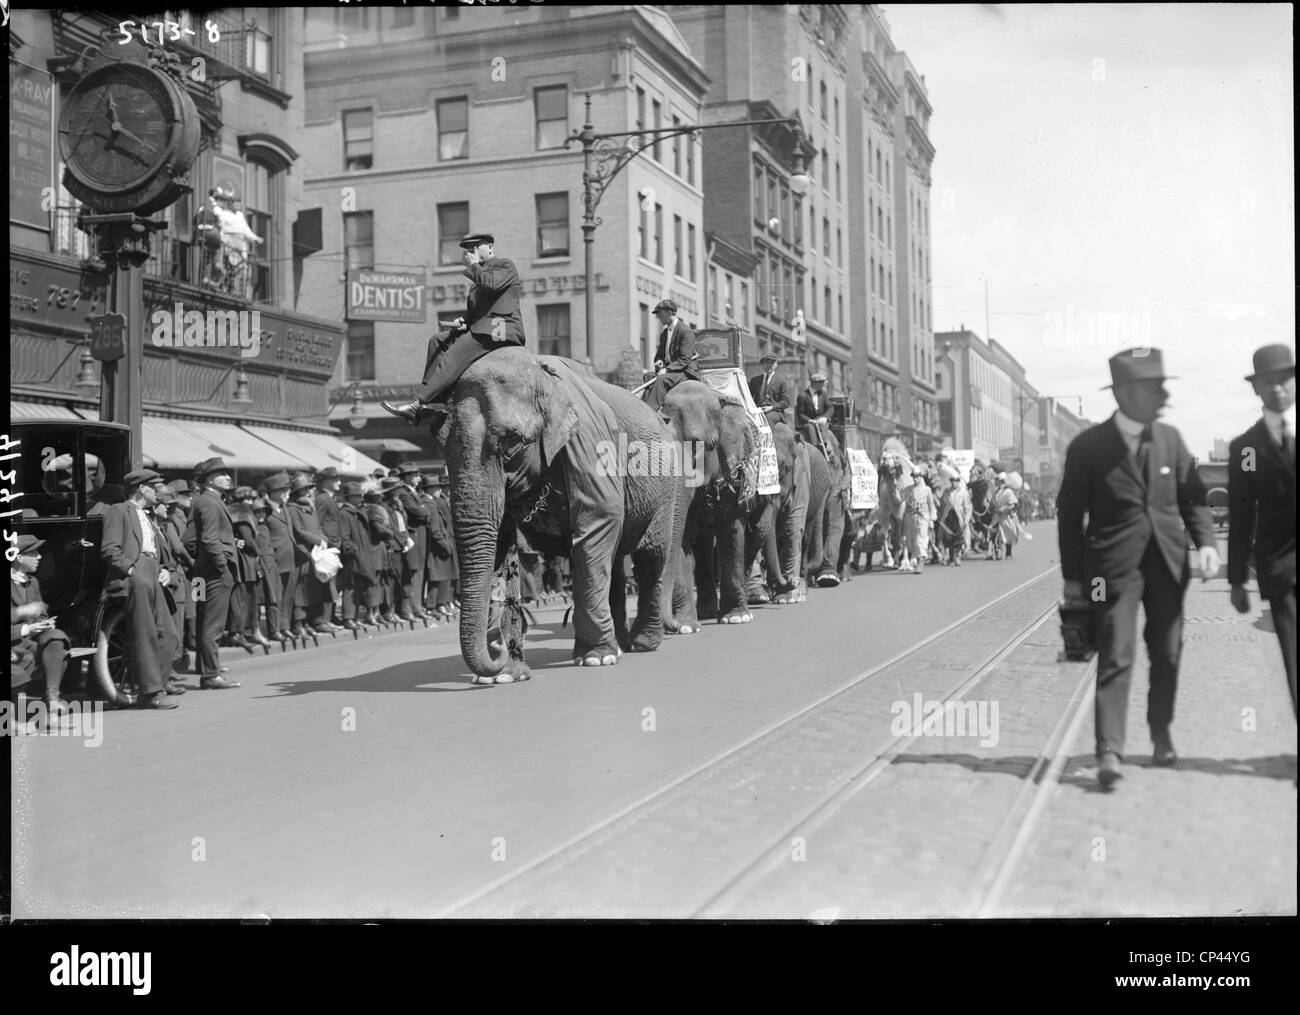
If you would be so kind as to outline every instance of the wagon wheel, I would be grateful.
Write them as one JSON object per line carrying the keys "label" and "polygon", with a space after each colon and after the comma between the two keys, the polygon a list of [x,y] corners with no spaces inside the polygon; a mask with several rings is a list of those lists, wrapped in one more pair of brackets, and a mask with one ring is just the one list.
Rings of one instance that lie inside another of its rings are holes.
{"label": "wagon wheel", "polygon": [[134,678],[130,676],[126,643],[127,627],[124,610],[121,606],[111,605],[105,607],[96,635],[96,651],[92,661],[98,695],[103,700],[121,705],[133,704],[136,690]]}

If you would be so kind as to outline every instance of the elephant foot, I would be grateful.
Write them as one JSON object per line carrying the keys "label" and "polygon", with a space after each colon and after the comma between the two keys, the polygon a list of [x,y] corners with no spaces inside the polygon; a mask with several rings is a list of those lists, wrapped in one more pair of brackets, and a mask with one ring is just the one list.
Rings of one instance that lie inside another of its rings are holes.
{"label": "elephant foot", "polygon": [[749,605],[764,605],[769,603],[770,599],[765,591],[750,592],[747,599]]}
{"label": "elephant foot", "polygon": [[753,619],[753,614],[749,610],[738,607],[718,618],[718,623],[725,624],[739,624],[750,623]]}
{"label": "elephant foot", "polygon": [[700,621],[715,619],[718,617],[718,611],[716,606],[705,605],[707,606],[697,606],[697,617]]}
{"label": "elephant foot", "polygon": [[472,678],[471,683],[476,684],[506,684],[525,681],[531,679],[532,674],[526,663],[521,660],[512,659],[507,661],[506,665],[501,672],[495,675],[479,675]]}
{"label": "elephant foot", "polygon": [[819,574],[816,581],[818,588],[831,588],[838,587],[840,580],[838,575],[832,571],[827,571]]}
{"label": "elephant foot", "polygon": [[574,656],[574,665],[591,667],[598,666],[611,666],[616,664],[623,653],[621,649],[616,647],[612,649],[607,646],[598,646],[579,656]]}
{"label": "elephant foot", "polygon": [[666,634],[685,635],[691,635],[699,632],[700,626],[698,619],[692,618],[688,618],[681,620],[675,618],[665,622],[664,629]]}
{"label": "elephant foot", "polygon": [[634,633],[630,643],[630,651],[637,652],[652,652],[657,650],[662,640],[661,632],[657,629],[647,628]]}

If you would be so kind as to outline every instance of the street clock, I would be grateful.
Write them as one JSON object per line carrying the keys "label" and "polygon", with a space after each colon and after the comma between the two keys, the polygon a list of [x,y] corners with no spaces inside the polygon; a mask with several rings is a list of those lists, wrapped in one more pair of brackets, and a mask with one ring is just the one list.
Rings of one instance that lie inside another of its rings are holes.
{"label": "street clock", "polygon": [[95,210],[108,213],[151,212],[167,207],[189,189],[189,170],[198,154],[201,127],[196,107],[182,84],[157,69],[130,62],[119,62],[92,71],[71,90],[60,118],[60,147],[65,166],[64,185],[78,199]]}

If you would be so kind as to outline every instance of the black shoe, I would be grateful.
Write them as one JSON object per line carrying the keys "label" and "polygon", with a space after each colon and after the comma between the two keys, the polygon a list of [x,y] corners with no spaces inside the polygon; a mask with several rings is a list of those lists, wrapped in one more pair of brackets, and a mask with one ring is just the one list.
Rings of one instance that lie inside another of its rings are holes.
{"label": "black shoe", "polygon": [[1098,781],[1103,789],[1110,790],[1123,776],[1120,759],[1116,753],[1108,751],[1103,753],[1099,759]]}
{"label": "black shoe", "polygon": [[336,630],[332,625],[319,624],[312,627],[311,630],[317,634],[333,636]]}
{"label": "black shoe", "polygon": [[135,708],[139,709],[162,710],[179,708],[178,702],[170,700],[166,691],[151,694],[141,695],[135,704]]}
{"label": "black shoe", "polygon": [[200,689],[229,689],[241,687],[241,682],[229,681],[220,676],[216,677],[203,677],[200,682]]}
{"label": "black shoe", "polygon": [[392,403],[384,400],[379,403],[380,407],[386,411],[405,420],[408,424],[413,426],[418,425],[424,412],[424,405],[417,398],[408,402]]}
{"label": "black shoe", "polygon": [[1153,765],[1160,767],[1174,767],[1177,762],[1177,754],[1168,731],[1161,733],[1152,732],[1153,746]]}
{"label": "black shoe", "polygon": [[272,645],[272,641],[264,636],[260,631],[256,631],[251,636],[247,636],[249,640],[256,644],[260,645],[264,647],[268,647]]}
{"label": "black shoe", "polygon": [[165,686],[165,690],[166,694],[177,696],[184,694],[187,690],[186,686],[174,680],[169,680]]}

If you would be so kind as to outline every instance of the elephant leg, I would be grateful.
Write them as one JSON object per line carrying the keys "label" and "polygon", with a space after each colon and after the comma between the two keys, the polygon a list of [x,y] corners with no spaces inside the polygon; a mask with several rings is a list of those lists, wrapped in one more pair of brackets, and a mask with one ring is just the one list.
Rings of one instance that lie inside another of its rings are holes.
{"label": "elephant leg", "polygon": [[803,569],[806,580],[812,582],[816,580],[824,554],[823,534],[824,530],[825,498],[823,497],[815,501],[810,501],[803,537],[804,550]]}
{"label": "elephant leg", "polygon": [[696,593],[695,612],[699,620],[714,619],[718,616],[718,596],[717,591],[714,540],[714,535],[710,528],[705,527],[698,533],[694,548],[694,574]]}
{"label": "elephant leg", "polygon": [[624,505],[622,485],[615,477],[601,476],[601,470],[577,468],[571,462],[566,465],[565,475],[569,496],[572,545],[570,557],[574,610],[575,643],[573,657],[577,665],[613,665],[620,654],[610,607],[612,570],[622,528]]}
{"label": "elephant leg", "polygon": [[661,609],[666,568],[666,548],[661,546],[644,546],[633,553],[634,575],[638,592],[638,607],[637,616],[630,635],[629,647],[630,651],[655,651],[661,643],[664,629],[664,616]]}
{"label": "elephant leg", "polygon": [[744,520],[736,508],[724,512],[728,517],[719,517],[716,524],[717,540],[717,561],[720,574],[720,593],[719,622],[729,624],[752,622],[753,614],[748,608],[745,588],[744,547],[745,543]]}
{"label": "elephant leg", "polygon": [[622,651],[630,651],[631,643],[627,622],[626,603],[626,586],[627,582],[625,558],[616,554],[612,562],[609,592],[609,601],[611,617],[618,646]]}

